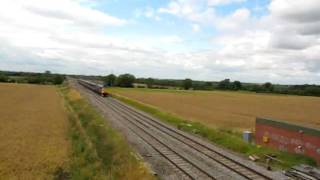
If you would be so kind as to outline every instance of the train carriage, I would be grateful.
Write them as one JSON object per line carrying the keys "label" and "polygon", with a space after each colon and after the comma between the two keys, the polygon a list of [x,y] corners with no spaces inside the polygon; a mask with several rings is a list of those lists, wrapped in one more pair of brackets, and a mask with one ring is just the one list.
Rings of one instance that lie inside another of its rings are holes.
{"label": "train carriage", "polygon": [[105,91],[103,85],[92,82],[85,80],[80,79],[78,80],[79,84],[81,84],[83,86],[104,97],[106,97],[110,95],[109,93]]}

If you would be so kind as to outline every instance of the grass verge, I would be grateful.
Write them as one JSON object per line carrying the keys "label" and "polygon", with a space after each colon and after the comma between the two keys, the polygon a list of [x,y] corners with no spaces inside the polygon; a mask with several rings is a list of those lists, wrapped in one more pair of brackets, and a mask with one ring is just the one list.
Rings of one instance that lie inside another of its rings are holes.
{"label": "grass verge", "polygon": [[84,179],[154,179],[142,162],[135,157],[128,144],[120,134],[111,128],[109,124],[107,124],[105,120],[77,91],[66,86],[61,86],[60,91],[65,100],[66,107],[68,111],[70,123],[71,125],[69,133],[72,144],[72,153],[70,171],[71,178],[79,180]]}
{"label": "grass verge", "polygon": [[301,155],[290,153],[277,151],[270,148],[253,145],[247,143],[243,141],[240,133],[225,129],[216,129],[210,128],[198,122],[191,122],[171,113],[165,112],[160,110],[153,106],[148,105],[143,103],[117,94],[113,94],[114,97],[121,101],[138,109],[148,113],[178,128],[184,131],[196,134],[214,143],[222,146],[235,152],[240,153],[246,156],[252,155],[256,155],[262,159],[263,159],[265,154],[271,154],[276,156],[281,162],[272,161],[272,166],[275,168],[286,169],[295,165],[302,164],[308,164],[316,167],[316,162],[311,158]]}

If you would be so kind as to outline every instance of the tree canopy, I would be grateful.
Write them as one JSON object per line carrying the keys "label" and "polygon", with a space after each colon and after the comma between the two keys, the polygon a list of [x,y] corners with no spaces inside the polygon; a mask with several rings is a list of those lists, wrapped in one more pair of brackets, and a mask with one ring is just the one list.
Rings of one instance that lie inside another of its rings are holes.
{"label": "tree canopy", "polygon": [[8,82],[9,78],[8,76],[1,72],[0,73],[0,82]]}
{"label": "tree canopy", "polygon": [[187,90],[191,88],[192,88],[192,80],[188,78],[184,80],[183,83],[183,88]]}
{"label": "tree canopy", "polygon": [[104,84],[106,86],[114,86],[116,83],[117,76],[113,74],[110,74],[108,75],[103,78]]}
{"label": "tree canopy", "polygon": [[135,82],[135,76],[130,74],[122,74],[121,76],[120,74],[116,80],[116,84],[121,87],[133,87],[133,83]]}

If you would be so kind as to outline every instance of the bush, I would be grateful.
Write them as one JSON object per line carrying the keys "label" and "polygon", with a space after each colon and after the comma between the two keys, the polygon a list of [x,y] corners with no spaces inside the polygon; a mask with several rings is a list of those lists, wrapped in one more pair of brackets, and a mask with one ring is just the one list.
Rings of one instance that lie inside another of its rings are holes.
{"label": "bush", "polygon": [[64,76],[60,75],[55,75],[53,79],[53,84],[57,85],[62,84],[65,78]]}
{"label": "bush", "polygon": [[28,83],[33,84],[45,84],[46,80],[43,76],[39,75],[37,76],[30,76],[26,78]]}
{"label": "bush", "polygon": [[9,77],[2,73],[0,73],[0,82],[8,82],[9,81]]}

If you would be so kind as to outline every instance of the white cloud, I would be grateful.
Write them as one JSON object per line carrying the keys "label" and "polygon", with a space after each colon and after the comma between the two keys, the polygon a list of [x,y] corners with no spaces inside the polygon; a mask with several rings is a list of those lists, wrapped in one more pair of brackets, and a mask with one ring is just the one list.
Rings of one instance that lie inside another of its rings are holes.
{"label": "white cloud", "polygon": [[197,24],[192,24],[192,31],[195,32],[200,32],[201,30],[200,26]]}
{"label": "white cloud", "polygon": [[181,7],[180,6],[177,2],[171,1],[173,2],[170,2],[167,8],[159,8],[158,12],[162,13],[166,13],[171,14],[178,15],[180,12]]}
{"label": "white cloud", "polygon": [[149,7],[147,7],[145,12],[145,16],[149,18],[152,18],[155,14],[154,9]]}
{"label": "white cloud", "polygon": [[[0,46],[1,68],[32,71],[46,68],[55,69],[59,72],[79,72],[80,69],[87,73],[87,68],[103,62],[102,57],[96,58],[112,50],[116,52],[123,51],[134,51],[136,48],[142,51],[146,49],[141,49],[119,38],[112,38],[104,35],[103,28],[109,26],[121,26],[127,24],[126,20],[114,17],[96,10],[82,6],[75,1],[63,0],[51,0],[47,1],[39,0],[21,1],[18,0],[14,1],[1,2],[0,11]],[[70,67],[75,64],[76,68]],[[61,65],[65,65],[64,69]]]}
{"label": "white cloud", "polygon": [[213,23],[217,29],[219,29],[223,31],[228,30],[238,31],[246,29],[250,24],[252,20],[250,15],[251,13],[248,9],[244,8],[240,8],[242,9],[238,9],[231,14],[225,17],[220,17],[214,22]]}
{"label": "white cloud", "polygon": [[244,2],[244,0],[220,0],[208,1],[201,0],[197,1],[191,0],[174,0],[169,3],[167,7],[159,8],[158,11],[160,13],[165,13],[169,14],[192,21],[195,24],[202,24],[207,26],[209,25],[222,30],[237,30],[241,27],[246,26],[250,20],[251,13],[248,9],[244,8],[238,9],[231,14],[226,16],[220,16],[216,13],[215,8],[210,6],[215,6],[219,5],[232,3],[237,2]]}
{"label": "white cloud", "polygon": [[273,25],[270,29],[273,33],[272,41],[272,45],[277,48],[290,49],[294,49],[299,50],[306,49],[312,46],[319,46],[320,30],[320,14],[318,10],[320,7],[320,2],[316,0],[305,1],[301,0],[297,0],[293,2],[285,0],[275,0],[270,4],[269,9],[271,13],[269,23]]}
{"label": "white cloud", "polygon": [[211,6],[225,5],[233,3],[239,3],[247,1],[245,0],[208,0],[208,5]]}
{"label": "white cloud", "polygon": [[319,21],[320,17],[320,13],[319,8],[320,10],[320,4],[319,0],[293,0],[295,1],[287,0],[273,0],[270,5],[269,8],[272,14],[273,15],[277,17],[283,18],[285,20],[297,22],[310,22]]}
{"label": "white cloud", "polygon": [[299,50],[307,48],[313,45],[316,45],[318,40],[315,38],[311,36],[306,36],[298,34],[295,32],[289,30],[285,30],[287,31],[277,32],[275,31],[270,42],[273,47],[277,48],[286,49]]}
{"label": "white cloud", "polygon": [[176,43],[180,43],[184,40],[180,37],[178,36],[166,36],[161,38],[160,37],[160,41],[166,43],[174,43],[172,44]]}
{"label": "white cloud", "polygon": [[104,28],[110,26],[119,27],[128,25],[127,20],[115,17],[83,5],[87,0],[74,1],[70,0],[27,0],[1,1],[0,12],[0,69],[6,69],[36,71],[52,70],[58,72],[94,74],[118,73],[130,72],[140,76],[150,76],[162,78],[182,78],[189,77],[194,79],[219,80],[226,78],[230,78],[248,82],[263,82],[268,81],[282,83],[320,83],[320,16],[314,9],[319,7],[319,2],[314,0],[302,1],[273,0],[269,7],[270,14],[260,18],[253,17],[249,9],[241,8],[225,16],[220,16],[215,13],[217,6],[239,1],[213,1],[201,0],[173,0],[165,7],[158,9],[147,8],[140,11],[135,14],[153,19],[161,13],[168,13],[190,22],[192,30],[199,33],[201,28],[215,28],[216,36],[211,39],[214,49],[203,51],[178,51],[175,47],[184,43],[184,36],[173,31],[166,35],[133,37],[112,36],[105,33]]}
{"label": "white cloud", "polygon": [[161,21],[162,19],[157,13],[155,9],[151,7],[146,7],[142,9],[137,9],[135,12],[136,19],[137,18],[144,17],[158,21]]}
{"label": "white cloud", "polygon": [[[313,8],[310,6],[319,6],[320,3],[315,1],[305,3],[305,1],[297,1],[275,0],[269,5],[270,14],[258,19],[251,18],[249,13],[241,12],[239,18],[234,18],[236,12],[224,18],[224,22],[232,26],[221,26],[225,28],[228,27],[237,26],[238,31],[233,31],[224,35],[214,39],[213,42],[220,44],[221,48],[218,53],[212,56],[221,58],[220,62],[224,62],[228,64],[229,62],[236,63],[242,60],[244,71],[236,76],[241,77],[245,73],[245,77],[259,81],[266,80],[285,83],[305,83],[320,82],[320,78],[319,74],[320,70],[320,53],[315,54],[314,51],[320,48],[320,37],[319,26],[320,18],[317,14],[318,12],[311,13]],[[254,77],[244,72],[250,72]],[[295,16],[292,14],[299,14],[299,16]]]}
{"label": "white cloud", "polygon": [[25,15],[28,20],[34,21],[38,21],[38,23],[45,23],[45,20],[54,21],[60,20],[67,24],[80,25],[91,25],[95,26],[108,25],[124,25],[126,22],[126,20],[120,19],[103,13],[99,11],[88,8],[82,7],[77,3],[73,1],[67,0],[49,0],[45,1],[39,0],[33,0],[23,1],[18,0],[14,1],[9,1],[1,3],[0,11],[1,15],[20,22],[24,20],[20,17]]}
{"label": "white cloud", "polygon": [[203,0],[196,1],[192,0],[173,0],[172,2],[171,0],[167,7],[163,7],[158,9],[159,14],[160,13],[165,13],[173,15],[190,20],[194,22],[201,23],[206,23],[214,21],[216,17],[215,12],[213,8],[208,8],[207,6],[207,2]]}
{"label": "white cloud", "polygon": [[169,46],[182,42],[182,38],[174,35],[170,36],[160,36],[156,38],[144,38],[131,39],[109,36],[103,32],[103,27],[125,25],[127,21],[106,14],[96,10],[80,6],[76,1],[59,1],[54,0],[37,3],[34,1],[17,1],[0,6],[0,69],[32,71],[43,71],[47,69],[57,72],[72,73],[97,74],[107,73],[114,69],[116,73],[130,72],[140,74],[142,69],[151,67],[155,68],[160,64],[167,65],[162,62],[162,58],[166,55],[161,50],[154,47],[158,45]]}
{"label": "white cloud", "polygon": [[[320,83],[320,53],[313,53],[320,48],[320,2],[317,0],[306,1],[302,0],[291,1],[287,0],[273,0],[269,6],[270,14],[260,18],[252,17],[250,10],[244,8],[238,9],[226,16],[219,16],[215,13],[215,9],[210,6],[216,6],[228,4],[237,1],[226,1],[214,0],[209,2],[209,6],[204,6],[199,0],[197,4],[191,4],[196,1],[172,1],[167,8],[160,9],[159,12],[169,13],[188,20],[194,23],[211,24],[220,31],[219,35],[212,40],[212,43],[220,48],[204,52],[206,60],[202,62],[203,67],[202,71],[209,73],[218,72],[222,74],[222,78],[229,75],[235,79],[257,81],[257,82],[268,81],[287,83],[310,83],[315,82]],[[199,60],[194,57],[194,61]]]}

